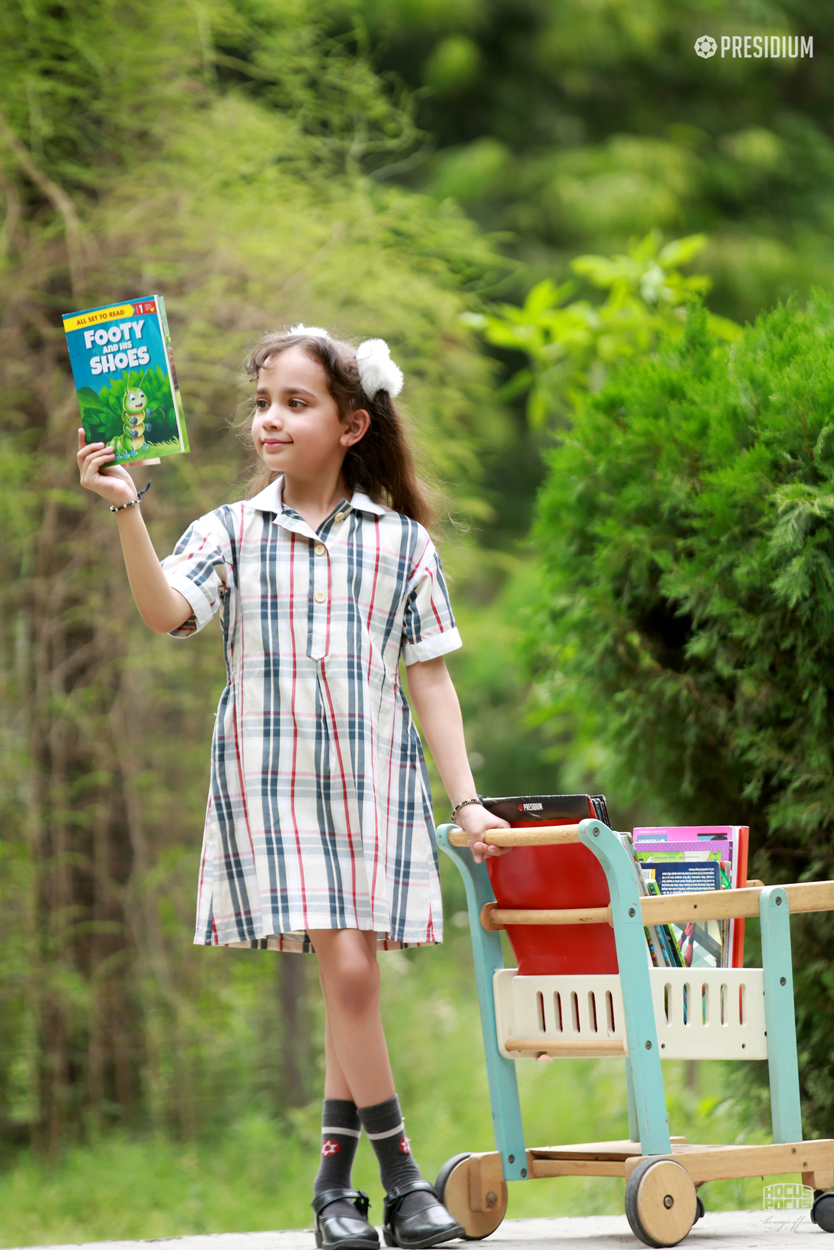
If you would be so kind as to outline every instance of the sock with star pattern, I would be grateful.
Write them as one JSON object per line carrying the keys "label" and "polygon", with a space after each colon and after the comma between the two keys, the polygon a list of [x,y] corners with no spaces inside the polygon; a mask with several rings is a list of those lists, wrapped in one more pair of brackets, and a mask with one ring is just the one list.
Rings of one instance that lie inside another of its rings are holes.
{"label": "sock with star pattern", "polygon": [[[381,1103],[357,1109],[358,1115],[376,1154],[380,1169],[381,1180],[386,1193],[411,1181],[422,1179],[419,1169],[411,1153],[409,1140],[406,1134],[397,1095]],[[437,1200],[427,1191],[419,1191],[405,1196],[400,1209],[404,1215],[411,1215],[436,1204]]]}
{"label": "sock with star pattern", "polygon": [[[361,1132],[361,1124],[354,1101],[324,1098],[322,1112],[322,1142],[320,1166],[314,1182],[314,1197],[330,1189],[351,1188],[351,1170]],[[328,1216],[350,1216],[356,1219],[357,1213],[351,1200],[337,1200],[325,1209]]]}

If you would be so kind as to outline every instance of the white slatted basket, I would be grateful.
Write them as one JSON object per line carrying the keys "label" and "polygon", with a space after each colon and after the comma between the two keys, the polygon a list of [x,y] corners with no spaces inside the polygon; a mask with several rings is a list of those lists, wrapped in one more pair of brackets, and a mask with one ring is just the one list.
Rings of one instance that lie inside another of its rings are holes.
{"label": "white slatted basket", "polygon": [[[493,983],[499,1049],[506,1058],[536,1057],[551,1045],[551,1053],[628,1052],[620,980],[618,975],[550,976],[519,976],[514,968],[495,971]],[[688,969],[650,968],[651,988],[661,1058],[683,1059],[767,1059],[767,1049],[762,969]],[[507,1049],[508,1042],[541,1043],[541,1051],[533,1044],[521,1052]]]}

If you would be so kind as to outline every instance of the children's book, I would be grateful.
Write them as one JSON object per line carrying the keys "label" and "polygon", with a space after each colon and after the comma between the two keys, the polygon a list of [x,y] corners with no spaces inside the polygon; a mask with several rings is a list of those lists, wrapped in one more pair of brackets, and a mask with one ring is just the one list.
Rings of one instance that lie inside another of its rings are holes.
{"label": "children's book", "polygon": [[663,826],[661,827],[639,827],[634,829],[633,838],[635,842],[648,840],[654,842],[706,841],[719,842],[731,841],[738,827],[726,826],[685,826],[679,827]]}
{"label": "children's book", "polygon": [[721,888],[720,865],[717,861],[699,862],[674,862],[664,861],[662,857],[655,856],[644,864],[644,871],[650,868],[652,879],[657,882],[659,894],[663,895],[704,891],[714,891]]}
{"label": "children's book", "polygon": [[[683,855],[656,856],[651,852],[641,852],[636,845],[635,854],[651,893],[661,896],[721,889],[721,865],[716,859],[700,861],[683,859]],[[682,955],[682,965],[689,967],[725,967],[728,956],[730,935],[728,922],[713,920],[701,923],[671,923],[669,927]],[[729,883],[729,878],[725,874],[724,882]]]}
{"label": "children's book", "polygon": [[143,462],[189,450],[188,441],[163,296],[155,295],[66,315],[62,318],[87,442],[104,442],[115,450],[114,463]]}
{"label": "children's book", "polygon": [[[749,833],[747,826],[686,826],[671,827],[636,828],[633,835],[635,856],[659,893],[672,893],[724,888],[738,888],[746,886]],[[732,919],[727,921],[711,921],[704,925],[672,926],[688,966],[743,966],[744,920]]]}

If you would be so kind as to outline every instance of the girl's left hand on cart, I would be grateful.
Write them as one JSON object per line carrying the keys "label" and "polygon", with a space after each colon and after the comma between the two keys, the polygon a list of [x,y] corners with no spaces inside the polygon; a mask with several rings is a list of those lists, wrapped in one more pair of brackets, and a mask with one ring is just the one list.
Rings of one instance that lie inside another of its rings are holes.
{"label": "girl's left hand on cart", "polygon": [[471,803],[460,809],[455,819],[458,826],[469,835],[469,843],[476,864],[481,863],[485,858],[503,854],[513,848],[490,845],[482,840],[485,834],[491,829],[507,829],[512,828],[508,822],[492,814],[479,804]]}

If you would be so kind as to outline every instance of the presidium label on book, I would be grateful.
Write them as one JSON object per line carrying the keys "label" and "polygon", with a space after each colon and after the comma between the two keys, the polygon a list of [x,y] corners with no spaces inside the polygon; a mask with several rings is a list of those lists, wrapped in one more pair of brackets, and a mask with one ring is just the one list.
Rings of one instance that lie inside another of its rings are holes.
{"label": "presidium label on book", "polygon": [[189,450],[182,406],[163,297],[156,295],[64,315],[63,322],[87,442],[103,442],[114,449],[114,464],[149,460]]}

